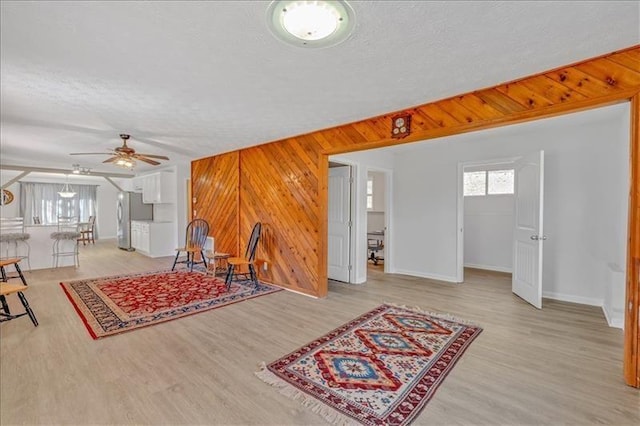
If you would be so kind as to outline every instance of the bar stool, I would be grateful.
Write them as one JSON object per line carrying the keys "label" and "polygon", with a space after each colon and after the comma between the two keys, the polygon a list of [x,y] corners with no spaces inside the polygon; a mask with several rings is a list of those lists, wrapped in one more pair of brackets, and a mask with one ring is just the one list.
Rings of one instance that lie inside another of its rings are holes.
{"label": "bar stool", "polygon": [[[79,268],[79,248],[78,239],[82,236],[78,229],[79,225],[78,221],[76,217],[62,217],[62,216],[58,218],[58,231],[50,234],[50,237],[54,240],[53,247],[53,266],[57,268],[59,265],[59,258],[66,256],[74,256],[74,266]],[[72,245],[72,249],[68,248]]]}
{"label": "bar stool", "polygon": [[[4,256],[0,255],[1,259],[17,258],[27,260],[28,269],[30,270],[30,247],[27,241],[30,237],[30,234],[24,232],[24,221],[22,217],[16,217],[12,218],[0,218],[0,245],[4,246]],[[26,254],[21,254],[20,252],[24,253],[26,250]],[[19,249],[23,247],[23,251]]]}
{"label": "bar stool", "polygon": [[[0,273],[2,278],[2,282],[0,282],[0,322],[8,321],[26,315],[28,315],[35,327],[38,326],[38,321],[27,300],[23,293],[28,287],[23,274],[19,266],[20,258],[13,258],[12,259],[0,260]],[[16,293],[22,304],[25,309],[25,313],[15,314],[11,314],[6,298],[8,295]],[[13,264],[18,275],[14,276],[8,276],[5,267]],[[23,284],[9,284],[8,279],[19,278]]]}

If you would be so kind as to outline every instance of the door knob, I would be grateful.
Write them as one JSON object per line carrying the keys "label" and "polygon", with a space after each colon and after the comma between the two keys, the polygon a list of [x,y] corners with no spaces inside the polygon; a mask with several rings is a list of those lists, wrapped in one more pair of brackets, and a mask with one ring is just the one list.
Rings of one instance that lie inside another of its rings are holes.
{"label": "door knob", "polygon": [[532,235],[530,238],[530,239],[535,241],[540,240],[546,240],[547,238],[547,237],[543,235],[542,237],[541,237],[537,235]]}

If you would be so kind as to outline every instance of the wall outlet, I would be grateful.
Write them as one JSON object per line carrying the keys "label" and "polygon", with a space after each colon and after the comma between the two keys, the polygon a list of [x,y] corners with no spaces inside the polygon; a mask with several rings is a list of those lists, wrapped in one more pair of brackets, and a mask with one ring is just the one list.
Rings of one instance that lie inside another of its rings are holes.
{"label": "wall outlet", "polygon": [[268,270],[268,262],[265,261],[263,264],[263,270],[266,271]]}

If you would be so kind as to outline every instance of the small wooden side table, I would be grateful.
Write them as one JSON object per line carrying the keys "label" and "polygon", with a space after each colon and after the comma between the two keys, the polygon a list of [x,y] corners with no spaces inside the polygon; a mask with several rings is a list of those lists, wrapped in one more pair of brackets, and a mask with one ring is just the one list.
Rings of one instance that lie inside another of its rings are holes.
{"label": "small wooden side table", "polygon": [[204,254],[209,260],[207,268],[207,273],[211,272],[215,275],[223,273],[226,273],[228,266],[227,259],[231,257],[232,254],[226,253],[213,252],[209,251]]}

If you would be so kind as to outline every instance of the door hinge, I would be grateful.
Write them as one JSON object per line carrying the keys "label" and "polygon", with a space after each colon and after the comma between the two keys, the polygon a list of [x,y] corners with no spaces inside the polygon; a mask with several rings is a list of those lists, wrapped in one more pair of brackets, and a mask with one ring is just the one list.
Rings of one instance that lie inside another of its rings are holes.
{"label": "door hinge", "polygon": [[348,265],[348,270],[351,271],[352,269],[352,265]]}
{"label": "door hinge", "polygon": [[352,177],[350,177],[349,180],[350,183],[353,183],[354,182],[354,178]]}
{"label": "door hinge", "polygon": [[352,221],[348,221],[347,224],[348,227],[352,227]]}

